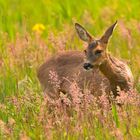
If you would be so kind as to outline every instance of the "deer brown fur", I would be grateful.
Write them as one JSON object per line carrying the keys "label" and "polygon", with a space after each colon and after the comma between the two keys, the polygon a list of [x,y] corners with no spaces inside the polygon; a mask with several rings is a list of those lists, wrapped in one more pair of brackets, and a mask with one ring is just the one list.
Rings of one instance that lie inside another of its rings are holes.
{"label": "deer brown fur", "polygon": [[[108,94],[111,90],[113,92],[114,96],[117,96],[117,86],[119,86],[121,90],[129,91],[132,87],[133,89],[133,77],[131,72],[127,64],[120,60],[112,56],[108,53],[106,49],[109,38],[112,34],[114,28],[117,22],[111,26],[107,29],[103,36],[99,40],[95,40],[80,24],[76,23],[75,26],[77,32],[80,38],[88,43],[87,49],[85,51],[85,55],[83,52],[77,51],[69,51],[59,54],[56,56],[50,58],[43,64],[41,66],[38,71],[38,78],[46,93],[53,98],[58,97],[60,92],[64,92],[69,93],[70,89],[70,86],[72,82],[76,81],[81,90],[84,90],[86,84],[88,88],[92,93],[92,94],[97,95],[97,96],[102,94],[102,84],[105,88],[105,90]],[[49,75],[50,71],[54,71],[57,75],[59,80],[60,87],[57,89],[55,89],[50,81],[50,79]]]}

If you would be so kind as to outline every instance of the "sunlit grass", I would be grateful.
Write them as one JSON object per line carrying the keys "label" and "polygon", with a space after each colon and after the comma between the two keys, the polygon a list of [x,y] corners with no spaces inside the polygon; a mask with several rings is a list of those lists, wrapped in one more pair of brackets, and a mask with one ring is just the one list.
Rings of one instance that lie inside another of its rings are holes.
{"label": "sunlit grass", "polygon": [[[108,48],[111,54],[128,62],[128,64],[131,68],[135,79],[135,86],[140,93],[140,15],[140,2],[137,0],[130,0],[129,2],[122,0],[110,0],[106,1],[102,0],[67,0],[63,1],[59,0],[31,0],[27,2],[26,0],[0,0],[0,110],[0,139],[20,139],[24,138],[39,139],[44,139],[48,138],[57,139],[88,139],[118,139],[123,137],[126,139],[138,139],[140,136],[139,108],[132,106],[125,106],[121,113],[117,110],[116,105],[112,106],[112,111],[108,112],[107,116],[94,115],[95,110],[90,110],[84,117],[83,113],[80,117],[75,113],[72,118],[65,118],[62,113],[62,119],[59,115],[57,122],[53,117],[46,113],[48,108],[45,98],[37,78],[36,73],[38,68],[46,59],[52,55],[57,55],[57,52],[59,52],[71,49],[83,51],[83,44],[78,38],[75,32],[74,25],[75,22],[79,22],[96,37],[100,37],[108,26],[118,19],[118,24],[109,43]],[[68,126],[66,122],[70,123]]]}

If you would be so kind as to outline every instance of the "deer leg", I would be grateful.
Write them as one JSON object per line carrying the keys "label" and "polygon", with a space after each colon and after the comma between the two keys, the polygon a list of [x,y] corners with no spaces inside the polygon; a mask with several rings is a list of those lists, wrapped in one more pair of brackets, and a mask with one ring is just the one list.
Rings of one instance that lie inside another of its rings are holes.
{"label": "deer leg", "polygon": [[118,95],[119,95],[117,90],[117,86],[115,84],[111,84],[111,90],[113,93],[115,99]]}
{"label": "deer leg", "polygon": [[[117,89],[117,86],[116,86],[112,84],[111,87],[111,89],[112,93],[113,91],[114,98],[115,100],[117,96],[119,96]],[[123,104],[119,103],[118,103],[117,104],[121,109]]]}

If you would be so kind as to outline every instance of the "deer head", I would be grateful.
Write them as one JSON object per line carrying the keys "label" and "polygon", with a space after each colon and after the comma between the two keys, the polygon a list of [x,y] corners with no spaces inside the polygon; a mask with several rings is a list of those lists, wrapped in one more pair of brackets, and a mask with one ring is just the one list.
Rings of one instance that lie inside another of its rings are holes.
{"label": "deer head", "polygon": [[94,67],[98,67],[106,60],[107,56],[107,46],[109,39],[113,32],[114,28],[117,23],[117,20],[115,23],[108,28],[100,39],[96,39],[92,36],[90,34],[86,29],[79,24],[77,23],[75,23],[75,28],[77,32],[80,39],[88,43],[86,50],[84,50],[86,58],[86,62],[85,62],[83,67],[87,70],[89,70],[93,68]]}

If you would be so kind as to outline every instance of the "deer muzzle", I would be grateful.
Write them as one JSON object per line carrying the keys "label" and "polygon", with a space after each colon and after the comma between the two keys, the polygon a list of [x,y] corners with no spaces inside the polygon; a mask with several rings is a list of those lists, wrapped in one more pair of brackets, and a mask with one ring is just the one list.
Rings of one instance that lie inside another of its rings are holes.
{"label": "deer muzzle", "polygon": [[93,65],[89,63],[84,63],[83,67],[85,68],[83,69],[89,70],[93,68]]}

